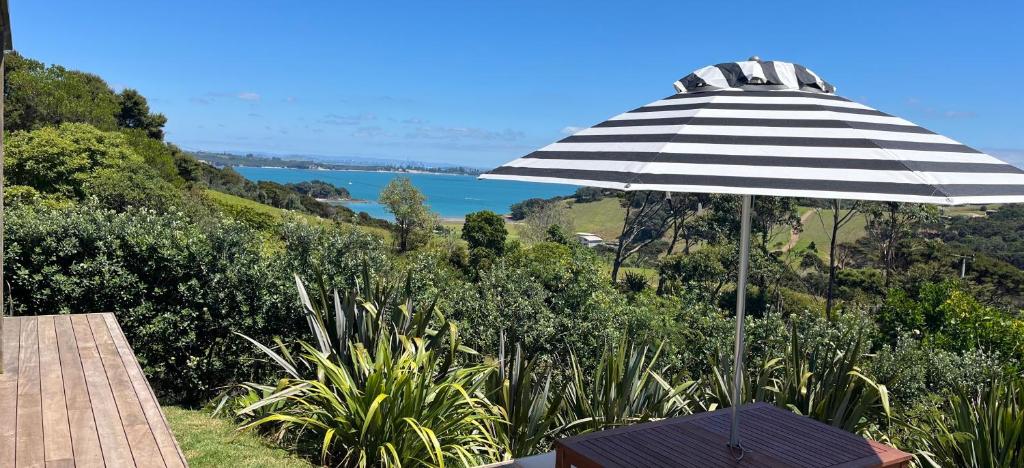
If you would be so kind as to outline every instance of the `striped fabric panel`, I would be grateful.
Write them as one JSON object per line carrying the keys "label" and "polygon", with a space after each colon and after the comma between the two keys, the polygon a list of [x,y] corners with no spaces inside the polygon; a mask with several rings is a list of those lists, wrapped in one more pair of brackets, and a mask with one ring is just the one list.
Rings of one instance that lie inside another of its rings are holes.
{"label": "striped fabric panel", "polygon": [[509,163],[481,178],[537,181],[624,189],[861,199],[950,204],[1024,201],[1024,170],[904,120],[832,94],[794,90],[717,90],[677,94],[619,115]]}
{"label": "striped fabric panel", "polygon": [[679,92],[693,92],[711,89],[720,89],[737,88],[747,85],[770,85],[779,86],[789,89],[813,89],[830,94],[835,92],[835,87],[822,79],[812,71],[798,64],[775,61],[749,61],[729,62],[701,68],[675,82],[674,85]]}

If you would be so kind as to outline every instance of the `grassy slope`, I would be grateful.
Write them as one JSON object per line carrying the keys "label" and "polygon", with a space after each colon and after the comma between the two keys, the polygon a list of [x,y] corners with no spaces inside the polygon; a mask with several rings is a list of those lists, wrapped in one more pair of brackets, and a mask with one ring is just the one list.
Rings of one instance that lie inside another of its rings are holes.
{"label": "grassy slope", "polygon": [[[821,210],[820,212],[811,214],[806,223],[795,248],[799,250],[807,248],[810,243],[814,242],[819,253],[824,257],[828,255],[829,237],[834,221],[832,210]],[[855,214],[853,218],[838,231],[838,243],[853,242],[865,235],[866,220],[863,214]],[[841,215],[846,213],[845,209]]]}
{"label": "grassy slope", "polygon": [[[204,194],[219,207],[223,209],[228,215],[236,217],[243,217],[249,220],[254,220],[258,219],[263,222],[277,224],[281,223],[287,211],[247,199],[210,189],[207,189]],[[315,217],[303,214],[297,215],[308,218],[315,218]]]}
{"label": "grassy slope", "polygon": [[[588,232],[596,234],[606,240],[614,240],[620,233],[625,210],[619,205],[619,199],[607,198],[597,202],[578,204],[571,200],[564,201],[569,207],[574,224],[573,228],[574,232]],[[828,238],[833,222],[831,212],[826,209],[817,214],[809,207],[798,207],[798,213],[802,216],[810,212],[803,230],[795,247],[798,251],[807,248],[810,243],[814,242],[820,254],[826,257],[829,243]],[[857,216],[840,230],[839,242],[852,242],[864,236],[866,220],[862,214]],[[781,229],[770,238],[769,245],[775,249],[780,249],[789,241],[791,230]],[[508,223],[510,238],[517,238],[520,225],[515,223]],[[977,213],[977,207],[966,207],[954,210],[955,214]],[[462,222],[444,222],[447,227],[455,229],[456,236],[461,229]],[[637,269],[646,274],[650,274],[649,270]]]}
{"label": "grassy slope", "polygon": [[941,207],[940,209],[944,215],[951,216],[972,216],[977,217],[987,215],[983,208],[988,209],[998,209],[1000,205],[996,204],[990,204],[988,205],[973,205],[949,206]]}
{"label": "grassy slope", "polygon": [[607,241],[616,239],[621,232],[623,220],[625,212],[617,198],[606,198],[599,201],[587,203],[576,203],[572,201],[564,201],[570,206],[570,213],[574,223],[574,232],[588,232],[598,235]]}
{"label": "grassy slope", "polygon": [[175,436],[191,467],[196,468],[211,467],[230,467],[235,468],[258,467],[310,467],[309,463],[293,456],[283,449],[273,447],[256,436],[248,433],[239,433],[233,424],[228,421],[211,416],[203,412],[188,410],[173,406],[163,408]]}
{"label": "grassy slope", "polygon": [[[280,225],[287,216],[297,216],[315,223],[331,224],[331,221],[305,213],[294,212],[277,208],[254,201],[214,190],[209,189],[204,193],[207,197],[222,209],[230,216],[258,227],[264,228]],[[358,226],[358,229],[389,238],[390,233],[385,229],[369,226]]]}

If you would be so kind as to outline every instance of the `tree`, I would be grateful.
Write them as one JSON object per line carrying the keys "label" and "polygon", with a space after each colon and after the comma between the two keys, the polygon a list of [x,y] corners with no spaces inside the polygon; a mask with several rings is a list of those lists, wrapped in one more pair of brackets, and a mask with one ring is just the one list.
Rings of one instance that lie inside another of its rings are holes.
{"label": "tree", "polygon": [[555,202],[540,198],[531,198],[510,206],[510,215],[512,220],[518,221],[526,219],[529,215]]}
{"label": "tree", "polygon": [[485,248],[498,255],[503,254],[507,235],[504,219],[493,212],[485,210],[468,214],[465,219],[461,236],[469,245],[469,249]]}
{"label": "tree", "polygon": [[545,242],[554,243],[569,246],[573,241],[571,235],[564,230],[561,225],[553,224],[547,229],[545,240]]}
{"label": "tree", "polygon": [[672,216],[666,210],[667,198],[664,192],[644,191],[640,192],[625,192],[621,203],[626,208],[622,230],[619,236],[612,267],[611,278],[612,284],[616,283],[619,271],[622,265],[627,259],[655,241],[660,240],[665,233],[672,220]]}
{"label": "tree", "polygon": [[120,109],[117,115],[117,122],[120,127],[131,129],[142,129],[151,138],[162,140],[164,135],[163,127],[168,119],[163,115],[150,113],[147,99],[134,89],[129,88],[123,90],[118,96]]}
{"label": "tree", "polygon": [[588,203],[602,200],[604,197],[603,189],[594,187],[581,187],[575,192],[574,197],[576,203]]}
{"label": "tree", "polygon": [[4,92],[6,99],[4,111],[6,131],[29,130],[71,122],[88,123],[102,130],[114,130],[118,127],[116,115],[120,109],[119,98],[100,77],[92,74],[66,69],[58,65],[47,66],[41,62],[23,57],[16,53],[8,53],[6,61],[8,71],[5,75]]}
{"label": "tree", "polygon": [[130,161],[124,161],[100,168],[88,175],[83,184],[83,189],[86,194],[99,200],[102,205],[122,212],[131,207],[140,207],[162,212],[172,207],[181,207],[182,192],[169,183],[156,176],[155,172],[146,166]]}
{"label": "tree", "polygon": [[[182,158],[192,158],[174,145],[150,137],[143,129],[126,129],[119,132],[125,137],[126,141],[132,148],[134,152],[145,159],[147,165],[157,171],[161,178],[178,186],[184,186],[185,180],[179,173],[177,162]],[[205,167],[213,168],[204,164]]]}
{"label": "tree", "polygon": [[934,219],[936,213],[935,208],[927,205],[891,202],[869,203],[865,209],[867,216],[867,232],[871,239],[878,247],[878,256],[884,275],[884,284],[887,289],[891,285],[892,273],[895,267],[899,245],[903,241],[909,238],[915,228],[923,222]]}
{"label": "tree", "polygon": [[522,238],[530,242],[536,243],[546,241],[550,234],[552,227],[558,226],[562,232],[567,235],[571,234],[574,228],[574,223],[568,206],[563,202],[551,202],[539,206],[528,214],[525,219],[526,228],[522,232]]}
{"label": "tree", "polygon": [[667,208],[671,221],[669,244],[664,255],[672,255],[678,242],[682,237],[684,253],[689,253],[697,231],[694,220],[708,204],[710,200],[710,196],[706,194],[674,193],[666,199]]}
{"label": "tree", "polygon": [[301,194],[310,196],[316,199],[329,200],[346,200],[351,198],[349,191],[345,188],[335,186],[327,182],[316,180],[285,184],[287,187]]}
{"label": "tree", "polygon": [[48,127],[29,132],[23,131],[12,133],[7,143],[5,167],[7,180],[9,184],[30,186],[43,193],[60,195],[73,198],[84,197],[83,182],[97,168],[127,161],[142,163],[142,159],[133,152],[119,133],[102,131],[90,125],[69,123],[54,127]]}
{"label": "tree", "polygon": [[[853,220],[858,213],[860,203],[856,201],[851,204],[848,210],[843,213],[841,200],[836,199],[829,202],[829,206],[832,216],[833,221],[829,238],[830,242],[829,251],[828,279],[826,297],[826,317],[832,319],[832,311],[834,299],[834,288],[836,272],[837,246],[838,233],[840,229]],[[824,231],[828,232],[829,230],[825,228],[824,220],[821,215],[823,209],[819,208],[815,208],[820,222]]]}
{"label": "tree", "polygon": [[123,134],[116,132],[103,132],[87,124],[67,123],[56,127],[47,127],[28,132],[14,132],[8,141],[6,168],[9,184],[31,187],[40,193],[75,199],[95,196],[106,206],[122,211],[129,206],[145,207],[161,211],[180,202],[180,191],[136,153]]}
{"label": "tree", "polygon": [[434,217],[425,204],[426,198],[420,191],[413,186],[411,180],[406,177],[396,177],[387,184],[379,196],[379,201],[395,218],[394,228],[399,251],[404,252],[412,248],[420,236],[428,234],[434,223]]}
{"label": "tree", "polygon": [[760,235],[762,248],[768,250],[770,240],[779,229],[789,228],[795,232],[802,230],[802,222],[797,210],[796,199],[787,197],[760,196],[755,198],[752,210],[752,231]]}
{"label": "tree", "polygon": [[735,276],[738,256],[736,246],[731,244],[707,246],[687,255],[678,254],[665,257],[660,263],[659,276],[662,280],[659,286],[662,292],[673,292],[687,285],[691,286],[695,293],[700,294],[706,300],[715,302],[725,286],[732,282]]}

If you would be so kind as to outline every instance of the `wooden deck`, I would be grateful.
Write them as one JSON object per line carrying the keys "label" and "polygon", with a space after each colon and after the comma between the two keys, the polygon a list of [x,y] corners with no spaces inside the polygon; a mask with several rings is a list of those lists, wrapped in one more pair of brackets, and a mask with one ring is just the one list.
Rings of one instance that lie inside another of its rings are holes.
{"label": "wooden deck", "polygon": [[5,373],[0,375],[0,467],[90,467],[99,466],[122,467],[183,467],[187,465],[152,391],[113,314],[68,315],[4,318],[4,347]]}
{"label": "wooden deck", "polygon": [[740,410],[741,442],[745,449],[743,460],[738,462],[728,448],[730,420],[729,409],[603,431],[556,441],[556,468],[637,467],[803,467],[807,468],[826,467],[907,467],[912,456],[894,448],[866,439],[839,429],[764,403],[744,405]]}

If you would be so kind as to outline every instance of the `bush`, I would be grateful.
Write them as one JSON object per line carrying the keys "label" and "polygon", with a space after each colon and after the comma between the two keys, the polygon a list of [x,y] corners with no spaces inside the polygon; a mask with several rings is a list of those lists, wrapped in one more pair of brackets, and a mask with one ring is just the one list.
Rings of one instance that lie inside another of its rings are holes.
{"label": "bush", "polygon": [[876,316],[882,334],[892,343],[901,335],[909,333],[935,344],[938,348],[962,354],[976,348],[1009,357],[1018,362],[1024,355],[1024,321],[1008,316],[999,310],[982,304],[963,289],[962,285],[952,280],[941,283],[924,283],[914,297],[901,289],[890,290],[888,297]]}
{"label": "bush", "polygon": [[571,433],[591,432],[658,419],[693,413],[695,405],[691,394],[695,387],[695,382],[687,380],[674,388],[656,371],[661,348],[652,352],[645,346],[636,346],[625,338],[617,343],[606,346],[597,365],[591,368],[593,373],[584,370],[573,356],[572,361],[572,379],[566,390],[566,394],[563,431]]}
{"label": "bush", "polygon": [[895,345],[886,344],[877,353],[877,357],[873,360],[869,373],[890,389],[894,406],[904,409],[927,403],[930,396],[935,395],[943,399],[952,395],[962,388],[978,388],[988,383],[994,375],[998,376],[1007,372],[999,356],[976,349],[961,353],[947,351],[911,335],[899,337]]}
{"label": "bush", "polygon": [[5,229],[5,278],[9,283],[15,315],[114,311],[157,393],[167,402],[202,403],[224,385],[265,376],[266,366],[253,360],[252,350],[231,333],[238,331],[265,341],[275,335],[294,337],[306,326],[292,311],[295,304],[288,269],[310,270],[320,260],[332,266],[321,269],[330,284],[348,282],[359,264],[380,265],[382,243],[357,232],[326,231],[301,223],[286,224],[285,248],[266,249],[262,235],[241,223],[212,217],[198,224],[182,214],[162,214],[134,208],[119,213],[90,204],[78,206],[17,205],[8,211]]}
{"label": "bush", "polygon": [[647,277],[641,273],[631,271],[627,271],[625,275],[625,279],[624,283],[627,291],[635,293],[644,291],[649,286]]}
{"label": "bush", "polygon": [[148,208],[161,211],[181,205],[181,193],[133,150],[122,133],[101,131],[88,124],[69,124],[26,132],[14,132],[7,143],[7,157],[5,169],[12,184],[30,186],[42,194],[73,199],[95,197],[106,207],[122,210],[130,206]]}
{"label": "bush", "polygon": [[[412,303],[410,286],[399,292],[387,284],[373,285],[367,273],[360,289],[373,292],[371,297],[358,297],[353,290],[333,293],[333,306],[328,306],[330,292],[318,289],[311,298],[301,281],[296,277],[299,295],[312,336],[312,345],[303,340],[285,345],[278,341],[279,352],[246,336],[277,365],[283,377],[273,389],[263,388],[265,396],[236,412],[248,428],[271,430],[279,440],[290,439],[299,447],[317,447],[322,463],[345,466],[400,466],[414,461],[442,467],[445,463],[472,466],[501,457],[493,426],[502,423],[501,412],[484,397],[485,384],[494,367],[487,365],[453,365],[460,348],[457,327],[440,317],[438,329],[430,329],[431,319],[441,315],[430,305],[422,308]],[[249,400],[254,385],[245,385],[243,399]],[[299,354],[287,350],[297,343]]]}
{"label": "bush", "polygon": [[504,219],[493,212],[487,210],[468,214],[466,217],[461,236],[468,244],[470,249],[486,249],[498,256],[504,254],[505,243],[507,232]]}
{"label": "bush", "polygon": [[1017,467],[1024,458],[1024,383],[1017,379],[998,379],[981,389],[978,395],[966,388],[949,399],[944,412],[936,410],[930,411],[919,426],[915,428],[916,443],[922,451],[922,458],[931,465],[971,467]]}

